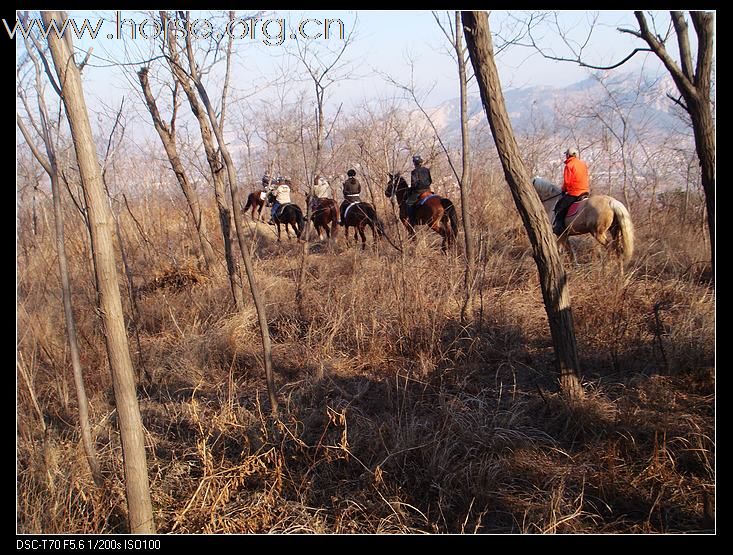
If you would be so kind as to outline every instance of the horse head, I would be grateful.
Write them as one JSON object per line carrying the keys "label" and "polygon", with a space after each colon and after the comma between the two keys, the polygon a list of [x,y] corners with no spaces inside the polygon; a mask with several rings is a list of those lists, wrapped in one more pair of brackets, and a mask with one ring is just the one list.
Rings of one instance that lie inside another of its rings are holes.
{"label": "horse head", "polygon": [[389,180],[387,186],[385,190],[385,196],[389,198],[393,195],[407,187],[407,183],[401,175],[400,173],[387,173]]}
{"label": "horse head", "polygon": [[532,184],[539,196],[542,202],[552,199],[554,197],[559,197],[562,193],[561,189],[548,180],[538,177],[534,177],[532,180]]}

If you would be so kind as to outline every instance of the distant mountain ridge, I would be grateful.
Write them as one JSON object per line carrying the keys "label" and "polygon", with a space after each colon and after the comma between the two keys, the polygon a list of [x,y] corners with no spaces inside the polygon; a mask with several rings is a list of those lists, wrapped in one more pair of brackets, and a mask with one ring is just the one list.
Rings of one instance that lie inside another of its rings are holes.
{"label": "distant mountain ridge", "polygon": [[[564,87],[534,86],[504,90],[505,102],[515,133],[530,134],[540,129],[553,132],[569,110],[575,115],[592,115],[596,111],[603,113],[607,120],[620,132],[621,122],[620,114],[633,125],[662,133],[680,131],[685,125],[677,114],[679,108],[667,97],[667,93],[675,97],[676,87],[668,74],[655,79],[638,73],[623,73],[603,78],[603,84],[594,76]],[[453,142],[460,139],[460,98],[454,98],[426,110],[444,139]],[[469,128],[488,126],[479,95],[470,95],[468,100]]]}

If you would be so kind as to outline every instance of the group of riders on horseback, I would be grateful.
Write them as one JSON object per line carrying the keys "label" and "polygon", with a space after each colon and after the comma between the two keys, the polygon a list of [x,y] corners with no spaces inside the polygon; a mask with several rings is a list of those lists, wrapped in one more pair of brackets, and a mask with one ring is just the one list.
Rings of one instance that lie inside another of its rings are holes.
{"label": "group of riders on horseback", "polygon": [[[593,209],[582,221],[577,217],[584,212],[589,194],[589,177],[587,165],[579,158],[577,147],[570,147],[565,150],[563,181],[561,189],[538,177],[533,179],[533,184],[545,205],[555,233],[563,243],[567,243],[567,236],[591,232],[604,246],[609,244],[604,231],[610,231],[613,240],[620,235],[633,240],[632,232],[625,208],[611,199],[592,197],[604,205],[597,207],[592,202],[587,205]],[[420,155],[413,155],[412,160],[414,168],[411,172],[409,185],[400,174],[389,174],[390,181],[385,192],[386,197],[395,196],[400,207],[399,217],[413,238],[416,225],[425,224],[442,236],[444,249],[455,239],[458,230],[455,207],[450,200],[433,193],[431,173]],[[342,185],[343,200],[338,208],[332,196],[332,188],[324,177],[316,176],[307,200],[316,229],[320,229],[318,219],[329,235],[336,232],[337,225],[346,229],[353,226],[364,242],[364,224],[370,226],[376,237],[385,233],[372,205],[361,200],[361,184],[354,169],[349,169]],[[279,226],[290,218],[298,237],[303,226],[303,213],[291,200],[291,180],[287,177],[272,178],[266,173],[262,179],[262,190],[252,195],[272,206],[270,224]],[[586,225],[585,220],[605,211],[603,226],[597,218]],[[631,253],[632,245],[628,242],[627,255]],[[288,211],[297,213],[288,219]]]}
{"label": "group of riders on horseback", "polygon": [[[578,157],[578,148],[570,147],[565,152],[565,165],[563,178],[562,195],[554,209],[553,231],[559,236],[565,231],[565,215],[572,204],[587,197],[589,193],[589,177],[587,165]],[[409,194],[406,199],[409,221],[412,226],[416,226],[415,206],[420,198],[425,197],[425,193],[431,194],[432,177],[429,168],[423,165],[423,159],[419,154],[412,157],[414,168],[411,172]],[[271,220],[267,223],[274,225],[276,216],[284,206],[291,203],[291,179],[287,177],[272,178],[268,173],[262,177],[262,197],[264,201],[269,194],[272,198]],[[348,169],[347,178],[342,184],[343,200],[340,206],[338,225],[342,225],[351,206],[361,202],[361,186],[354,169]],[[322,199],[331,198],[331,186],[323,176],[316,176],[310,201],[311,212],[315,213]]]}
{"label": "group of riders on horseback", "polygon": [[[274,226],[276,216],[286,205],[292,203],[290,195],[292,183],[290,177],[278,177],[273,179],[268,173],[262,177],[261,186],[262,184],[261,200],[265,200],[270,197],[272,206],[269,224]],[[423,165],[423,159],[418,155],[414,155],[413,160],[414,168],[411,173],[410,195],[407,200],[407,204],[410,210],[410,222],[415,226],[414,207],[421,195],[430,191],[432,180],[429,168]],[[361,186],[354,169],[348,169],[347,178],[342,184],[343,200],[340,207],[340,219],[337,225],[343,225],[347,213],[352,206],[361,202]],[[321,176],[316,176],[310,200],[311,213],[315,213],[322,199],[331,198],[332,190],[327,180]]]}

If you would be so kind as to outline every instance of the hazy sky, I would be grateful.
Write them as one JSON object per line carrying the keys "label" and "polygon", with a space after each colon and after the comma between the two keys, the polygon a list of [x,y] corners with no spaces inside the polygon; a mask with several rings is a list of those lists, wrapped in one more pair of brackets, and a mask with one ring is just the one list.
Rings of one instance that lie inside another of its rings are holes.
{"label": "hazy sky", "polygon": [[[261,17],[271,20],[266,30],[273,39],[266,39],[261,21],[255,29],[255,38],[249,37],[235,40],[237,52],[233,70],[233,98],[262,98],[275,93],[267,84],[279,74],[282,67],[289,67],[293,76],[307,77],[301,65],[286,52],[296,44],[288,36],[304,20],[341,20],[346,34],[356,32],[356,38],[344,55],[351,78],[333,85],[327,93],[331,106],[343,102],[346,107],[353,107],[366,99],[397,94],[395,87],[380,73],[387,74],[397,81],[408,83],[411,77],[410,58],[414,64],[414,78],[420,92],[432,91],[425,99],[426,105],[436,105],[458,95],[456,64],[447,52],[447,41],[430,11],[353,11],[319,10],[303,12],[268,12]],[[72,12],[68,13],[80,25],[85,16],[93,27],[101,16],[106,20],[97,39],[74,40],[75,44],[83,52],[93,46],[93,55],[85,74],[85,89],[91,106],[98,100],[113,106],[136,85],[132,71],[140,66],[128,66],[125,73],[120,67],[104,67],[108,61],[139,61],[151,56],[153,43],[139,36],[134,40],[116,38],[116,12]],[[605,12],[568,11],[559,13],[559,24],[569,32],[568,41],[584,42],[592,19],[597,18],[593,40],[584,47],[584,58],[599,64],[616,62],[641,43],[637,38],[617,32],[617,27],[634,27],[635,19],[632,12]],[[504,88],[537,85],[563,87],[586,78],[590,72],[574,64],[548,61],[531,49],[514,46],[499,54],[496,60]],[[491,12],[490,23],[493,34],[505,34],[514,20],[526,18],[528,12],[497,12]],[[558,35],[550,26],[536,31],[543,45],[558,55],[569,55]],[[647,69],[657,72],[661,66],[652,56],[645,54],[635,57],[622,71],[637,68],[646,60]],[[209,19],[213,32],[222,32],[225,21],[222,15],[194,11],[192,18]],[[337,37],[314,39],[311,43],[318,48],[337,47],[340,41]],[[140,23],[146,19],[146,13],[122,11],[120,17]],[[321,30],[316,21],[310,21],[304,29],[311,36]],[[288,28],[280,45],[278,32],[281,18]],[[155,30],[149,24],[144,30],[149,36]],[[333,24],[329,28],[333,33],[339,28]],[[207,30],[203,23],[199,27],[200,33]],[[495,36],[496,47],[503,41]],[[243,26],[232,30],[241,34]],[[128,27],[122,27],[124,33],[130,33]],[[446,12],[440,16],[447,22]]]}

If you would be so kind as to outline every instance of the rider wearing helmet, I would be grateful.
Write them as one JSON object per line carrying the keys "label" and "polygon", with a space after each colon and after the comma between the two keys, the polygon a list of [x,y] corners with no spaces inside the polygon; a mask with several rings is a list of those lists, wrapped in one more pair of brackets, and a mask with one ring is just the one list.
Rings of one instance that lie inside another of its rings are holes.
{"label": "rider wearing helmet", "polygon": [[414,207],[419,196],[426,191],[430,190],[432,180],[429,168],[423,166],[423,158],[419,155],[414,155],[412,160],[415,167],[411,173],[411,180],[410,193],[406,199],[406,203],[411,224],[415,225]]}
{"label": "rider wearing helmet", "polygon": [[343,222],[346,209],[349,205],[349,204],[361,202],[360,197],[361,187],[359,182],[356,178],[356,171],[350,168],[347,172],[348,179],[342,184],[344,199],[340,208],[340,214],[341,218],[340,225],[343,225]]}

